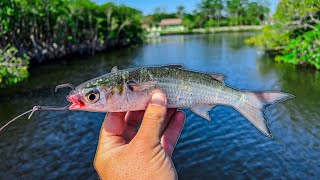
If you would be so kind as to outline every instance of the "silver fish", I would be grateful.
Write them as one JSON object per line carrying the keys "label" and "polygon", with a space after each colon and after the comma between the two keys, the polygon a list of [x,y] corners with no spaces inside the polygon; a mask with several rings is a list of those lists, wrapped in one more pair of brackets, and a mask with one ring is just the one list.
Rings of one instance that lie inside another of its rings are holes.
{"label": "silver fish", "polygon": [[273,137],[268,127],[263,111],[265,107],[294,97],[293,95],[282,92],[262,92],[244,91],[238,90],[226,85],[224,81],[225,76],[216,74],[206,74],[183,69],[181,65],[168,65],[170,66],[133,68],[119,71],[115,66],[110,73],[106,74],[83,83],[73,89],[67,97],[67,99],[71,104],[68,110],[79,110],[99,112],[119,112],[145,110],[152,94],[159,91],[165,93],[168,99],[168,108],[178,108],[189,109],[200,116],[208,120],[212,120],[208,112],[217,105],[224,105],[233,107],[245,117],[258,129],[267,136]]}

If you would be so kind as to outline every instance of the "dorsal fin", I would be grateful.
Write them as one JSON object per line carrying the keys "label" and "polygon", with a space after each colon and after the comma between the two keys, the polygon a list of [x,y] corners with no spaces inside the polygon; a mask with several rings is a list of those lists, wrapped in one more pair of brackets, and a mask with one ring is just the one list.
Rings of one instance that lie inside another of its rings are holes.
{"label": "dorsal fin", "polygon": [[225,75],[215,74],[209,74],[211,77],[220,82],[224,84],[224,81],[226,77]]}
{"label": "dorsal fin", "polygon": [[114,73],[118,71],[118,70],[117,66],[115,66],[111,69],[111,73]]}
{"label": "dorsal fin", "polygon": [[183,65],[177,64],[171,64],[173,65],[168,65],[162,66],[160,67],[169,68],[178,69],[182,69],[183,67]]}

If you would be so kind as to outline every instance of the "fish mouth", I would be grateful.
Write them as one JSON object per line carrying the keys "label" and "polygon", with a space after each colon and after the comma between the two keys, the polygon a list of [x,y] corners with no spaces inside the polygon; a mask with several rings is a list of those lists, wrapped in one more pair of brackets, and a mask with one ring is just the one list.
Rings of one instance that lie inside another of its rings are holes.
{"label": "fish mouth", "polygon": [[69,95],[68,94],[67,99],[70,103],[72,103],[69,107],[68,109],[70,110],[74,110],[79,109],[83,107],[84,107],[85,104],[80,100],[79,99],[77,96],[78,95]]}

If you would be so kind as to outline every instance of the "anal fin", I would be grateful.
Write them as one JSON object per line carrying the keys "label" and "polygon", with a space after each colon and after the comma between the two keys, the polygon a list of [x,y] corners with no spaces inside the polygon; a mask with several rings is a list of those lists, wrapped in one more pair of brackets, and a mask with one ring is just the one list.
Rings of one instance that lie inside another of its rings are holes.
{"label": "anal fin", "polygon": [[211,121],[211,117],[209,115],[209,111],[216,105],[211,106],[207,105],[204,105],[200,106],[192,107],[190,110],[196,114],[204,118],[209,121]]}

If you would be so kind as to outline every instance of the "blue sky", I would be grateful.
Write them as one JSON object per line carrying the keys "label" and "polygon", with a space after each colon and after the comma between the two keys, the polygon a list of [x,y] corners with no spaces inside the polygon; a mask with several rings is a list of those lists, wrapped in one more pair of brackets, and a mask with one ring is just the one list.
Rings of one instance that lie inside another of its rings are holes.
{"label": "blue sky", "polygon": [[[202,1],[200,0],[113,0],[110,2],[113,2],[117,4],[124,4],[128,6],[133,7],[142,11],[144,15],[148,14],[153,13],[154,9],[157,7],[165,8],[167,12],[175,12],[177,6],[182,5],[186,8],[187,12],[191,12],[195,9],[197,4],[198,4]],[[274,12],[278,1],[276,0],[265,0],[270,4],[271,12]],[[111,1],[109,0],[92,0],[100,4],[102,4]]]}

